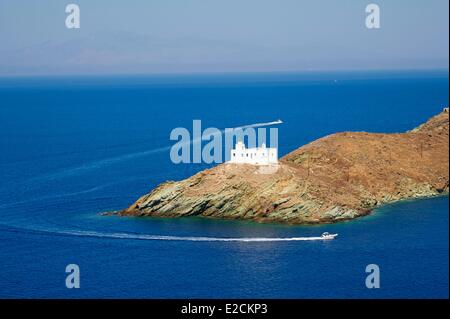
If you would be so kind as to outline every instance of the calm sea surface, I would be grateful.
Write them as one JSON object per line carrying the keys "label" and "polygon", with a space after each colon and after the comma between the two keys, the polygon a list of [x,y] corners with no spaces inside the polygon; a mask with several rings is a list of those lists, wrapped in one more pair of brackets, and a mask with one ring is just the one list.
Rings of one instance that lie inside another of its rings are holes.
{"label": "calm sea surface", "polygon": [[[448,72],[416,73],[399,73],[267,74],[251,75],[115,77],[107,78],[0,78],[0,298],[38,297],[49,298],[92,297],[206,298],[236,297],[301,298],[417,298],[448,297],[448,203],[448,196],[416,201],[407,201],[383,207],[367,217],[332,225],[309,226],[263,225],[250,222],[210,220],[196,217],[177,219],[127,218],[100,216],[100,212],[122,209],[163,181],[183,179],[207,167],[203,164],[172,164],[166,147],[172,145],[168,135],[174,127],[191,128],[193,119],[201,119],[204,127],[224,128],[283,119],[284,124],[279,127],[279,150],[282,155],[320,137],[339,131],[398,132],[413,128],[448,106]],[[298,241],[270,241],[270,238],[317,236],[325,231],[340,233],[338,239],[330,242]],[[65,266],[72,263],[78,264],[81,271],[81,289],[65,288]],[[365,266],[377,263],[381,272],[381,289],[365,288]],[[214,238],[265,238],[264,242],[218,241]],[[198,237],[208,237],[213,241],[198,241]],[[166,240],[171,236],[178,240]]]}

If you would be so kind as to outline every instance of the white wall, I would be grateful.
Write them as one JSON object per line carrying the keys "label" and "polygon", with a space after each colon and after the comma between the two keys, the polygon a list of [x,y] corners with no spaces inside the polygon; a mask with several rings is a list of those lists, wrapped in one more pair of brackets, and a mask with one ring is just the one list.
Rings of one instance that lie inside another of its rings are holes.
{"label": "white wall", "polygon": [[262,147],[258,148],[249,148],[248,150],[242,142],[238,142],[235,149],[231,150],[230,162],[239,164],[243,163],[257,165],[265,165],[278,163],[278,156],[276,148],[267,148],[263,145]]}

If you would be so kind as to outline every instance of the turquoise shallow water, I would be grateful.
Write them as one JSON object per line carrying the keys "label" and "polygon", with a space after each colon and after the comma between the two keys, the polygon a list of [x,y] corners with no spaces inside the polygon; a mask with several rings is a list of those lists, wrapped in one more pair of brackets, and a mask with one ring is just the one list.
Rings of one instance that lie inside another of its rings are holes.
{"label": "turquoise shallow water", "polygon": [[[378,132],[401,132],[416,126],[448,105],[448,79],[445,73],[378,74],[323,74],[312,79],[301,75],[263,75],[200,77],[158,77],[67,79],[0,79],[0,181],[0,297],[65,297],[170,298],[185,297],[349,298],[418,298],[448,297],[448,196],[388,205],[363,218],[333,225],[293,226],[196,218],[166,219],[101,216],[100,212],[123,208],[164,180],[182,179],[209,166],[204,164],[175,165],[170,162],[167,149],[170,130],[177,126],[192,127],[192,119],[202,119],[205,126],[221,128],[284,119],[279,133],[280,153],[285,154],[303,144],[336,131],[359,130]],[[81,272],[81,288],[69,290],[65,286],[65,266],[70,263],[79,264]],[[372,263],[378,264],[381,272],[381,289],[365,288],[365,266]],[[274,241],[269,239],[316,236],[325,231],[340,233],[338,239],[330,242]],[[203,238],[264,238],[264,242],[210,241]]]}

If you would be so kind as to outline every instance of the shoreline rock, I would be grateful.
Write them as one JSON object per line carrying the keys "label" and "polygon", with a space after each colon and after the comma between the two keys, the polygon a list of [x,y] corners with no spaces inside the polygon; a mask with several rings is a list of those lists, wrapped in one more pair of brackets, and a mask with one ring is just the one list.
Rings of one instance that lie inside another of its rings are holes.
{"label": "shoreline rock", "polygon": [[270,169],[244,164],[231,164],[225,163],[198,173],[182,181],[168,181],[161,184],[148,194],[144,195],[129,207],[116,213],[122,216],[146,216],[167,217],[200,216],[229,219],[240,219],[291,224],[308,224],[331,223],[352,219],[369,214],[375,208],[404,199],[425,198],[448,193],[449,187],[449,113],[444,111],[413,130],[403,133],[385,134],[381,133],[347,132],[332,134],[305,145],[281,158],[277,166]]}

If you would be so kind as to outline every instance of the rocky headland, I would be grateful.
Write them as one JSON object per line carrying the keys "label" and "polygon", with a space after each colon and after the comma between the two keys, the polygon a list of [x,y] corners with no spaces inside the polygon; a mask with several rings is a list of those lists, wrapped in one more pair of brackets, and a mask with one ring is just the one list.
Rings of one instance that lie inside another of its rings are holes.
{"label": "rocky headland", "polygon": [[356,132],[346,132],[329,135],[303,146],[281,158],[277,167],[229,164],[225,163],[199,173],[182,181],[169,181],[161,184],[148,194],[144,195],[126,209],[117,213],[124,216],[158,216],[162,217],[201,216],[219,218],[252,220],[260,222],[274,222],[300,224],[328,223],[351,219],[368,214],[376,207],[404,199],[424,198],[449,192],[449,114],[447,109],[420,126],[408,132],[391,134]]}

